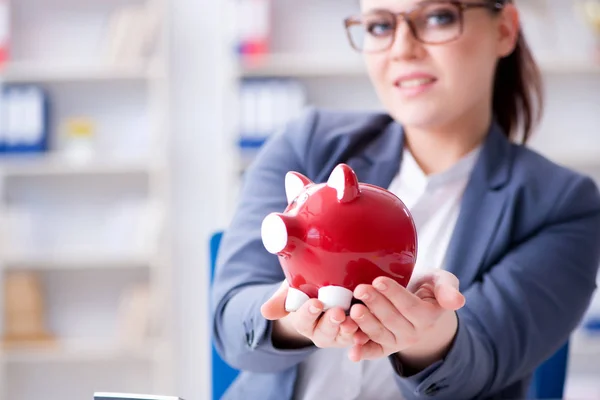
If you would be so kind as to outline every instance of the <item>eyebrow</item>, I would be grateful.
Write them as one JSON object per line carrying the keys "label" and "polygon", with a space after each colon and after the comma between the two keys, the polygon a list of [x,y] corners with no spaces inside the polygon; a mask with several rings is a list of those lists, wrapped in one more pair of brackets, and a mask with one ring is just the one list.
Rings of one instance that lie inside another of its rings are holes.
{"label": "eyebrow", "polygon": [[368,14],[372,13],[387,12],[391,11],[388,9],[379,7],[377,8],[367,9],[363,12]]}
{"label": "eyebrow", "polygon": [[426,3],[435,2],[442,2],[440,3],[449,2],[451,1],[447,0],[419,0],[407,7],[402,10],[394,10],[390,8],[383,8],[379,6],[373,8],[369,8],[368,4],[371,2],[369,1],[366,2],[365,12],[369,13],[372,12],[390,11],[391,10],[398,12],[399,11],[407,11],[412,9],[418,6]]}

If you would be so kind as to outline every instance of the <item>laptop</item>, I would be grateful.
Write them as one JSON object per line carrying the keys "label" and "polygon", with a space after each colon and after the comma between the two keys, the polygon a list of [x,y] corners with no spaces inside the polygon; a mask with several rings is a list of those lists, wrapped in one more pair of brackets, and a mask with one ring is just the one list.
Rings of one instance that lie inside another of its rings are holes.
{"label": "laptop", "polygon": [[103,392],[94,392],[94,400],[185,400],[183,398],[172,396],[148,395],[142,394],[122,393]]}

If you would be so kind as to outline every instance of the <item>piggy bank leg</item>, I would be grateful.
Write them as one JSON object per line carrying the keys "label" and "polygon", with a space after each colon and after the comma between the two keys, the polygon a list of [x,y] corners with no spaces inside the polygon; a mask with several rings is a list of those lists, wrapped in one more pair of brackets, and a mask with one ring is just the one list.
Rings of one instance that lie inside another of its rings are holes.
{"label": "piggy bank leg", "polygon": [[298,289],[292,288],[294,287],[289,287],[286,298],[285,304],[285,308],[287,312],[293,312],[298,310],[305,302],[309,300],[309,296],[304,293]]}
{"label": "piggy bank leg", "polygon": [[335,286],[325,286],[318,289],[318,298],[324,305],[324,310],[335,307],[340,307],[346,311],[350,308],[353,295],[352,291],[343,287]]}

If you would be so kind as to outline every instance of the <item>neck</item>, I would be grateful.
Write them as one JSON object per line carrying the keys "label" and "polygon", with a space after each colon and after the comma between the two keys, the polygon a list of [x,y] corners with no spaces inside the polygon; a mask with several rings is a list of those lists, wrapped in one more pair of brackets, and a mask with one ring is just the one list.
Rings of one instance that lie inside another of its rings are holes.
{"label": "neck", "polygon": [[478,118],[465,118],[448,125],[431,129],[425,128],[405,127],[405,144],[411,152],[412,156],[426,175],[434,174],[448,169],[468,153],[481,144],[487,134],[491,121],[491,114],[480,113]]}

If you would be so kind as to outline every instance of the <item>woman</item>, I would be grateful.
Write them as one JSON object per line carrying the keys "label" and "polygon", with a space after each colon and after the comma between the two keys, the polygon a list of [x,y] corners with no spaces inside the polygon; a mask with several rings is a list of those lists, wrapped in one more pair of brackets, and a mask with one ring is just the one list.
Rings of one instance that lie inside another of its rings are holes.
{"label": "woman", "polygon": [[[461,1],[361,0],[361,15],[346,20],[351,46],[363,53],[370,77],[387,114],[335,113],[312,109],[270,140],[248,171],[239,207],[222,243],[214,288],[214,336],[219,353],[233,366],[243,371],[226,396],[237,399],[415,399],[424,396],[441,399],[525,398],[532,371],[566,342],[585,312],[594,290],[600,257],[600,196],[593,180],[557,165],[524,147],[541,110],[540,78],[520,30],[517,10],[510,1],[473,0]],[[406,289],[385,278],[357,287],[353,295],[364,303],[353,305],[347,317],[339,307],[324,311],[318,299],[309,300],[296,312],[287,314],[284,308],[287,286],[277,258],[266,251],[261,240],[261,221],[271,211],[282,211],[287,204],[283,178],[288,171],[299,171],[315,182],[324,182],[334,167],[341,162],[351,165],[360,180],[388,188],[405,202],[413,214],[420,241],[415,277]]]}

